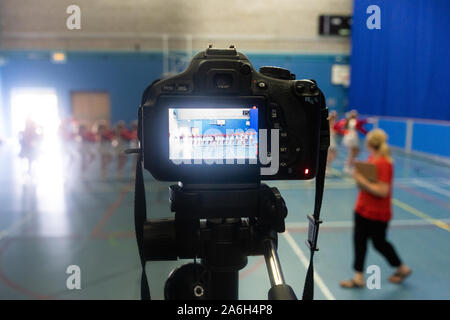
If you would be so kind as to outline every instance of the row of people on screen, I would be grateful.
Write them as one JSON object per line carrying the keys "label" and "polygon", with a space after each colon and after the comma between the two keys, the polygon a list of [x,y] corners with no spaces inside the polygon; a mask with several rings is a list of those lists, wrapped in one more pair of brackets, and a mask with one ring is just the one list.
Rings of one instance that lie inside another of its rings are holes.
{"label": "row of people on screen", "polygon": [[200,146],[211,145],[252,145],[257,143],[257,133],[252,131],[247,131],[247,132],[227,134],[216,134],[194,135],[174,135],[170,137],[171,141],[176,144],[187,144]]}
{"label": "row of people on screen", "polygon": [[70,167],[76,159],[80,159],[81,163],[81,169],[83,173],[87,172],[97,159],[100,161],[100,174],[102,178],[106,178],[108,174],[111,163],[115,160],[116,164],[116,174],[119,179],[124,175],[124,168],[129,157],[124,153],[126,149],[133,148],[137,148],[138,144],[137,129],[137,121],[133,122],[129,128],[124,121],[118,121],[112,129],[106,121],[100,121],[91,126],[69,119],[61,123],[60,131],[66,156],[68,163]]}

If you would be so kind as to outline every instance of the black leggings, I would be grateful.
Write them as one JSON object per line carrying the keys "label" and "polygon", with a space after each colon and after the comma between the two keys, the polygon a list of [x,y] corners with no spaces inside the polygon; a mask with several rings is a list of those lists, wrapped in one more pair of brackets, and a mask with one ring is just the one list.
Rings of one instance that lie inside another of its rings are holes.
{"label": "black leggings", "polygon": [[355,254],[354,269],[359,272],[363,272],[365,256],[366,256],[368,238],[371,238],[375,249],[381,253],[393,267],[397,267],[401,265],[401,262],[394,248],[386,239],[386,232],[388,224],[384,222],[367,219],[355,212],[354,239],[354,246]]}

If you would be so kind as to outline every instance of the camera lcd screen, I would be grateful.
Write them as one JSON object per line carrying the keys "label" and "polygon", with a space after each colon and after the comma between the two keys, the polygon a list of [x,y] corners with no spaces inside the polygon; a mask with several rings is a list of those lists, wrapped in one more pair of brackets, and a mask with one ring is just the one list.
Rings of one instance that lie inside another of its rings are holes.
{"label": "camera lcd screen", "polygon": [[[258,109],[255,105],[247,108],[168,108],[169,126],[169,160],[198,160],[193,163],[199,163],[203,160],[208,161],[215,160],[257,160],[258,152]],[[222,163],[230,163],[228,161]]]}

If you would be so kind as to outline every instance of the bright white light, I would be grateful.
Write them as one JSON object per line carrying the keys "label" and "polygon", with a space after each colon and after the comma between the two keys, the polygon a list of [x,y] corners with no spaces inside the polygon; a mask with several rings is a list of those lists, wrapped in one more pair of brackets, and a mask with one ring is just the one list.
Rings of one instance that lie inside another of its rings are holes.
{"label": "bright white light", "polygon": [[[60,123],[58,112],[57,96],[54,90],[50,89],[21,89],[13,89],[11,96],[11,102],[12,128],[14,137],[18,143],[19,133],[24,130],[25,126],[26,120],[30,119],[36,123],[37,127],[41,130],[42,138],[40,146],[39,155],[34,164],[31,178],[36,188],[37,211],[43,214],[39,216],[39,227],[43,233],[55,235],[66,232],[68,227],[67,217],[65,215],[64,180],[62,160],[62,155],[58,131]],[[23,183],[27,183],[23,176],[15,177]]]}
{"label": "bright white light", "polygon": [[11,100],[12,128],[14,137],[18,137],[20,131],[24,130],[26,118],[30,118],[39,126],[43,128],[49,134],[53,134],[57,133],[59,122],[57,103],[57,97],[53,89],[21,89],[12,89]]}

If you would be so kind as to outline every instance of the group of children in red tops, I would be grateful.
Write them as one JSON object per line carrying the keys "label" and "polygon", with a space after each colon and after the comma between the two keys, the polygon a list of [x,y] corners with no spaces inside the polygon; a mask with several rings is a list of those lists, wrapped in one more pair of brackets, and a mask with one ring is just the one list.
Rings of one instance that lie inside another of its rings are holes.
{"label": "group of children in red tops", "polygon": [[102,178],[107,178],[110,165],[116,158],[116,176],[122,179],[124,172],[124,168],[128,158],[124,151],[130,148],[136,148],[138,144],[137,129],[137,121],[133,122],[130,128],[127,127],[124,121],[120,121],[111,129],[106,121],[100,121],[96,123],[90,128],[85,124],[78,124],[78,122],[72,119],[62,121],[60,128],[60,132],[65,155],[67,159],[69,168],[74,162],[79,155],[81,166],[82,175],[86,173],[97,157],[100,161],[100,174]]}

